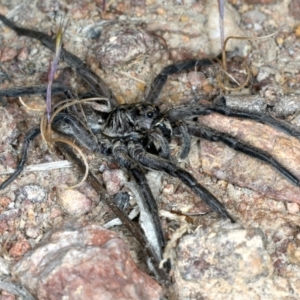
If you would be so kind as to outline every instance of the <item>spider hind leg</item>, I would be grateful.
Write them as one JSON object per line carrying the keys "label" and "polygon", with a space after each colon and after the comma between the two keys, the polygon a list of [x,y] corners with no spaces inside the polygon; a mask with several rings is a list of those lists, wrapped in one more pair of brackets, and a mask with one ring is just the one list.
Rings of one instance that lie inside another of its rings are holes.
{"label": "spider hind leg", "polygon": [[171,162],[165,159],[146,152],[143,148],[141,144],[130,142],[128,145],[129,155],[135,160],[144,166],[154,170],[163,171],[174,177],[178,178],[186,185],[198,196],[215,211],[219,213],[222,217],[230,219],[234,223],[234,219],[232,218],[218,199],[204,187],[198,183],[196,179],[189,173],[183,169],[177,166]]}
{"label": "spider hind leg", "polygon": [[228,134],[218,132],[212,129],[196,123],[188,123],[188,130],[190,134],[194,136],[203,138],[215,142],[222,142],[228,146],[238,151],[267,163],[276,169],[278,173],[279,173],[290,181],[297,186],[300,186],[300,182],[298,178],[294,175],[286,168],[269,154],[257,148],[253,147],[241,142],[234,137]]}

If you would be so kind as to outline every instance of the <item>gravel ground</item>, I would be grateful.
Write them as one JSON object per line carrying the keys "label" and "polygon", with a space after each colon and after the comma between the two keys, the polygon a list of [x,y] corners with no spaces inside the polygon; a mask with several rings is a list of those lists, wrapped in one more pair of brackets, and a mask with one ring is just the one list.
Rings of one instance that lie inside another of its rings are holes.
{"label": "gravel ground", "polygon": [[[179,299],[298,299],[300,291],[300,211],[300,189],[281,176],[272,168],[257,160],[238,153],[222,144],[194,139],[189,158],[178,163],[189,171],[221,201],[239,225],[231,225],[221,220],[186,187],[176,179],[152,171],[147,175],[162,212],[162,224],[168,240],[167,254],[173,261],[172,279]],[[107,1],[106,12],[101,0],[91,1],[56,1],[40,0],[33,2],[0,0],[0,12],[22,26],[54,34],[63,15],[68,22],[64,37],[64,47],[82,59],[102,78],[106,81],[120,103],[131,103],[141,100],[155,76],[164,66],[177,61],[194,57],[214,57],[221,51],[219,47],[217,1],[175,0]],[[236,40],[227,46],[244,60],[232,59],[230,65],[236,78],[241,82],[246,78],[244,65],[248,65],[251,75],[250,85],[226,95],[228,106],[265,113],[268,108],[274,116],[282,118],[296,126],[300,126],[298,93],[300,73],[300,2],[296,0],[272,1],[253,1],[231,0],[226,9],[225,33],[232,35],[260,37],[276,33],[272,37],[248,41]],[[62,189],[80,180],[80,175],[72,167],[42,172],[28,172],[23,174],[7,188],[0,192],[0,231],[1,259],[3,267],[2,278],[8,274],[10,265],[21,259],[26,252],[38,245],[44,234],[63,221],[79,218],[102,225],[114,217],[106,205],[99,200],[95,191],[86,183],[73,191]],[[17,86],[43,84],[47,82],[47,70],[52,54],[36,41],[25,37],[19,37],[10,30],[0,25],[0,89]],[[247,120],[238,120],[214,114],[199,119],[203,124],[233,135],[240,140],[267,151],[300,178],[300,141],[270,127]],[[25,132],[39,123],[41,113],[27,109],[14,98],[0,99],[0,173],[16,167]],[[209,68],[200,72],[191,71],[170,76],[159,100],[161,108],[166,109],[180,104],[211,100],[222,93],[217,80],[218,68]],[[104,170],[109,193],[115,193],[129,178],[113,164],[86,151],[92,171],[100,177]],[[30,148],[27,165],[64,160],[62,153],[54,153],[47,149],[41,138],[37,138]],[[60,63],[57,80],[69,85],[79,93],[86,91],[87,87],[66,64]],[[118,234],[129,245],[132,257],[144,271],[148,272],[139,252],[139,245],[123,227],[114,227]],[[27,105],[33,108],[44,108],[43,96],[23,97]],[[173,156],[177,155],[180,149],[179,141],[172,141]],[[165,212],[177,211],[177,218],[170,219]],[[3,292],[0,299],[16,299],[10,294]],[[178,213],[188,214],[189,218],[179,218]]]}

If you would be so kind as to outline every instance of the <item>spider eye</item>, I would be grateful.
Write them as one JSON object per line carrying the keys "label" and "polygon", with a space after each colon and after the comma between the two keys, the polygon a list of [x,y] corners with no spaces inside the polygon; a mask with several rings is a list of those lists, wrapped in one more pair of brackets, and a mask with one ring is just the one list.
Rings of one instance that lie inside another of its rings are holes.
{"label": "spider eye", "polygon": [[148,112],[147,115],[148,118],[152,118],[154,114],[152,113],[154,112]]}

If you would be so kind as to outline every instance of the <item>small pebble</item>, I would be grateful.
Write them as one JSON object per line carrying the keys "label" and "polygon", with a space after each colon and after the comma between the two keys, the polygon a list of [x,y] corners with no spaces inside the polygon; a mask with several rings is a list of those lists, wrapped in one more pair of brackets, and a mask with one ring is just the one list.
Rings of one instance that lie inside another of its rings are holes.
{"label": "small pebble", "polygon": [[275,42],[279,45],[277,46],[282,46],[284,41],[284,40],[281,36],[277,36],[275,40],[277,41]]}
{"label": "small pebble", "polygon": [[58,192],[58,196],[59,200],[58,200],[64,211],[71,215],[79,216],[84,214],[90,211],[92,207],[92,200],[80,192],[76,190],[68,189],[64,189],[66,190],[61,190]]}
{"label": "small pebble", "polygon": [[20,239],[14,244],[13,245],[9,251],[10,256],[15,257],[20,257],[24,255],[31,247],[28,241],[22,238],[23,239]]}
{"label": "small pebble", "polygon": [[164,187],[163,192],[163,194],[168,195],[173,195],[174,193],[174,185],[172,184],[168,184]]}
{"label": "small pebble", "polygon": [[166,13],[164,9],[162,8],[158,8],[157,10],[157,14],[160,15],[164,15]]}
{"label": "small pebble", "polygon": [[28,227],[25,231],[27,237],[35,239],[36,238],[39,236],[41,232],[39,228],[35,226],[31,227]]}
{"label": "small pebble", "polygon": [[12,200],[8,197],[7,196],[4,196],[0,197],[0,205],[4,208],[8,207],[9,203],[10,204]]}
{"label": "small pebble", "polygon": [[17,51],[15,49],[11,48],[3,48],[1,52],[1,56],[0,60],[1,62],[5,62],[13,60],[17,55]]}
{"label": "small pebble", "polygon": [[34,203],[39,203],[45,201],[47,198],[47,191],[40,186],[38,185],[33,184],[29,184],[20,188],[17,193],[17,200],[19,201],[23,201],[27,200]]}
{"label": "small pebble", "polygon": [[182,15],[180,18],[180,20],[183,24],[184,23],[188,22],[190,18],[186,15]]}
{"label": "small pebble", "polygon": [[289,213],[294,214],[298,213],[299,211],[299,205],[296,203],[287,203],[287,209]]}
{"label": "small pebble", "polygon": [[296,37],[300,37],[300,24],[299,24],[296,29],[295,32]]}
{"label": "small pebble", "polygon": [[122,170],[118,169],[114,170],[107,170],[103,172],[103,179],[106,185],[107,192],[111,195],[113,195],[120,191],[121,188],[127,180],[127,179],[124,172]]}
{"label": "small pebble", "polygon": [[30,55],[31,56],[36,56],[34,55],[38,54],[38,52],[39,52],[37,48],[33,48],[32,50],[31,48]]}
{"label": "small pebble", "polygon": [[0,13],[3,15],[5,15],[9,12],[8,7],[0,5]]}
{"label": "small pebble", "polygon": [[18,59],[19,61],[23,61],[27,60],[29,55],[28,51],[29,50],[25,47],[21,49],[18,55]]}

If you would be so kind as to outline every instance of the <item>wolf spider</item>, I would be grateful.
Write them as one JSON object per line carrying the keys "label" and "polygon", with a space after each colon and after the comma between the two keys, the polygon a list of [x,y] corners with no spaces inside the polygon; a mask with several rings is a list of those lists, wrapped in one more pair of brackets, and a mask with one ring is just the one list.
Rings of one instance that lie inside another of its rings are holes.
{"label": "wolf spider", "polygon": [[[298,133],[289,125],[266,114],[251,113],[228,108],[224,96],[216,103],[178,106],[164,112],[155,104],[169,75],[196,67],[207,66],[214,64],[214,60],[204,59],[198,60],[192,59],[170,65],[163,69],[152,82],[150,90],[141,103],[118,105],[112,92],[101,78],[97,77],[89,67],[72,53],[62,49],[61,56],[63,60],[76,69],[77,73],[86,81],[95,95],[107,98],[111,109],[109,113],[93,111],[88,115],[90,131],[83,126],[74,112],[68,110],[58,114],[53,120],[52,127],[57,131],[74,139],[91,151],[106,156],[128,172],[136,183],[143,203],[144,209],[152,220],[158,243],[153,252],[159,262],[162,257],[162,250],[165,245],[165,239],[160,223],[157,206],[144,174],[146,169],[158,170],[178,178],[215,211],[223,217],[234,221],[219,200],[203,186],[199,184],[191,174],[178,166],[170,160],[170,150],[169,143],[173,137],[181,138],[182,146],[180,154],[181,159],[186,158],[189,153],[191,145],[191,136],[202,138],[215,142],[222,142],[236,150],[259,159],[271,165],[281,174],[298,186],[300,185],[298,178],[271,156],[261,150],[241,142],[231,135],[225,134],[199,124],[194,118],[204,115],[210,114],[214,112],[232,117],[250,119],[279,128],[288,134],[299,137]],[[0,20],[19,35],[23,35],[37,39],[50,50],[55,51],[55,41],[45,34],[37,31],[18,27],[4,16],[0,14]],[[40,132],[40,128],[34,128],[25,137],[21,159],[15,172],[0,185],[0,189],[5,189],[21,172],[27,159],[27,150],[30,143]],[[33,87],[20,87],[0,91],[0,96],[13,97],[27,94],[46,94],[46,86]],[[53,93],[64,92],[68,98],[72,98],[72,92],[65,86],[55,83],[52,88]],[[91,130],[97,138],[97,143],[92,135]]]}

